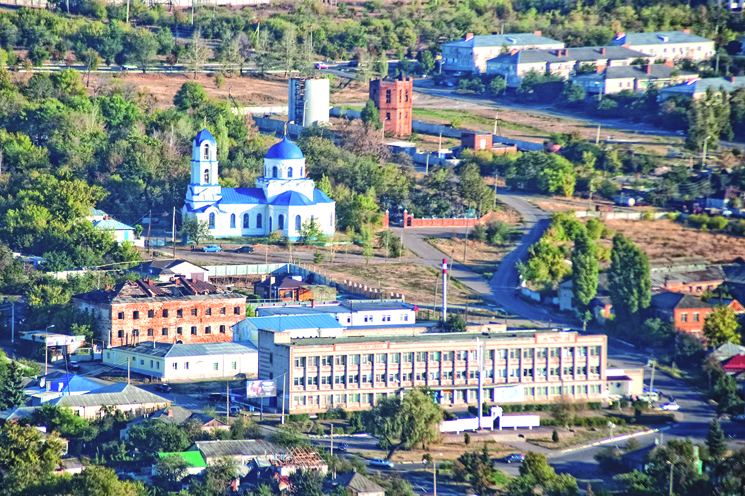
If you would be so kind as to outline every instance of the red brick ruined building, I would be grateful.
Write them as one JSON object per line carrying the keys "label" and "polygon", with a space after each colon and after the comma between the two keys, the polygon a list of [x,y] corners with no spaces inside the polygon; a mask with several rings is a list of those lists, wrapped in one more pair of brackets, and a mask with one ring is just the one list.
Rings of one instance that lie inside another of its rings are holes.
{"label": "red brick ruined building", "polygon": [[380,113],[380,118],[384,125],[384,132],[400,136],[409,136],[412,131],[412,124],[413,78],[399,76],[398,78],[375,79],[370,81],[369,98],[374,102]]}
{"label": "red brick ruined building", "polygon": [[238,294],[225,292],[212,284],[201,281],[179,278],[172,282],[159,285],[148,279],[128,281],[117,286],[74,296],[73,301],[76,308],[93,313],[100,338],[106,347],[130,345],[151,341],[163,343],[204,343],[232,341],[233,335],[231,327],[245,317],[246,302],[245,297]]}

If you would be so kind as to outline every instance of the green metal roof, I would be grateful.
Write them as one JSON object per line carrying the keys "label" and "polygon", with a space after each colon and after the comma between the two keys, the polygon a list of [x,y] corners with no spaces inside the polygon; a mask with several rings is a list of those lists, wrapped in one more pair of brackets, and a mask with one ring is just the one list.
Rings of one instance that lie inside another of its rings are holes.
{"label": "green metal roof", "polygon": [[121,222],[115,220],[109,219],[106,219],[99,221],[94,224],[95,229],[100,230],[134,230],[134,228]]}
{"label": "green metal roof", "polygon": [[186,451],[182,452],[174,452],[158,453],[159,458],[161,459],[173,456],[178,455],[182,456],[186,461],[189,467],[206,467],[207,465],[202,455],[199,451]]}

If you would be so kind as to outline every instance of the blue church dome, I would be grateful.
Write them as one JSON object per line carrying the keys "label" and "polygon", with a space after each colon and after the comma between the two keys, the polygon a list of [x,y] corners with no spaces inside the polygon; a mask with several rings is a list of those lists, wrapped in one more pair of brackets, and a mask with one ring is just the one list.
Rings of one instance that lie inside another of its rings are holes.
{"label": "blue church dome", "polygon": [[212,134],[205,128],[199,132],[195,138],[195,142],[197,146],[201,145],[204,141],[208,141],[216,144],[216,141]]}
{"label": "blue church dome", "polygon": [[282,160],[295,159],[303,159],[304,157],[299,147],[293,143],[285,136],[282,140],[271,147],[268,151],[265,157],[267,159],[278,159]]}

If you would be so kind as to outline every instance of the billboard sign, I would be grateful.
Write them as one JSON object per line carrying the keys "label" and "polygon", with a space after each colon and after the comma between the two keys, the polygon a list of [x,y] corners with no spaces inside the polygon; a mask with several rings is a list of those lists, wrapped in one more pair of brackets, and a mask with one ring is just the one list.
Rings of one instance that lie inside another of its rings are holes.
{"label": "billboard sign", "polygon": [[497,403],[503,402],[507,403],[520,402],[524,401],[524,390],[522,386],[507,386],[505,387],[498,387],[494,388],[494,402]]}
{"label": "billboard sign", "polygon": [[265,380],[255,380],[251,381],[247,381],[246,388],[246,398],[276,397],[277,392],[276,383],[275,381]]}

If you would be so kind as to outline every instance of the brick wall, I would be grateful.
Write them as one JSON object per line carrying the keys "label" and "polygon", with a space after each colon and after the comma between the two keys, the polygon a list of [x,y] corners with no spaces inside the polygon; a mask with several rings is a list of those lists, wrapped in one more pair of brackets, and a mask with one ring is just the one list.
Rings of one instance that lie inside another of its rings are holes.
{"label": "brick wall", "polygon": [[483,223],[486,216],[478,219],[474,218],[434,218],[416,219],[413,214],[408,214],[408,212],[404,210],[403,225],[404,228],[446,227],[461,227],[472,226]]}
{"label": "brick wall", "polygon": [[231,327],[245,317],[246,303],[244,297],[227,297],[225,298],[203,298],[150,300],[139,302],[115,303],[94,303],[75,300],[76,307],[93,313],[96,319],[100,339],[106,340],[106,346],[119,346],[151,341],[167,343],[181,342],[185,344],[197,343],[225,342],[234,340]]}
{"label": "brick wall", "polygon": [[379,110],[381,121],[384,125],[384,132],[397,135],[410,135],[412,130],[413,78],[408,78],[390,80],[383,80],[377,79],[370,82],[369,96]]}

